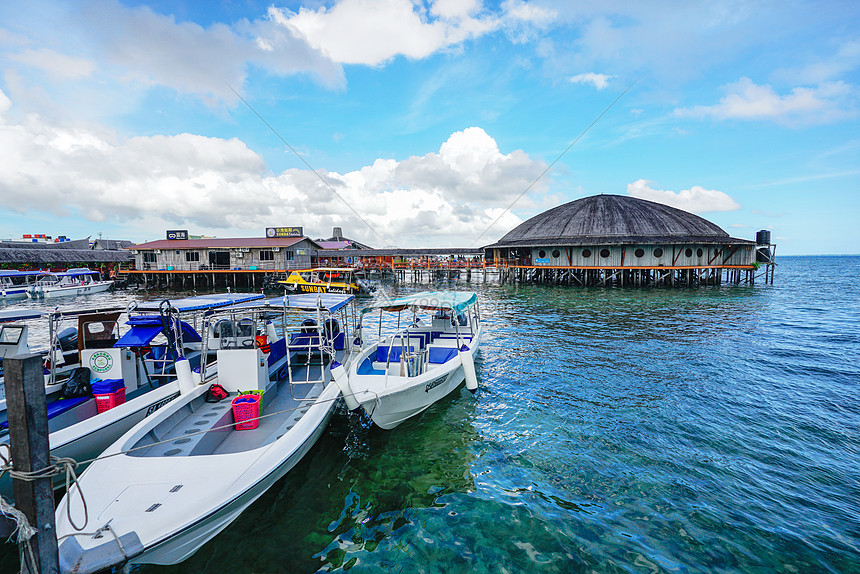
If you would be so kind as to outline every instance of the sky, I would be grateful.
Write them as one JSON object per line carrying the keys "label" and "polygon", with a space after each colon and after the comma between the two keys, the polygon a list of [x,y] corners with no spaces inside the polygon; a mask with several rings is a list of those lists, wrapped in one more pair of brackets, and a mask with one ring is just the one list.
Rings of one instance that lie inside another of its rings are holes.
{"label": "sky", "polygon": [[0,238],[18,238],[28,233],[141,241],[164,239],[167,228],[220,237],[262,237],[268,226],[301,226],[311,238],[327,238],[338,225],[345,235],[376,247],[470,247],[491,244],[529,217],[564,203],[596,194],[628,195],[670,205],[704,216],[734,237],[753,239],[757,230],[770,229],[779,255],[860,254],[860,2],[785,0],[766,1],[466,0],[206,1],[30,0],[0,6]]}

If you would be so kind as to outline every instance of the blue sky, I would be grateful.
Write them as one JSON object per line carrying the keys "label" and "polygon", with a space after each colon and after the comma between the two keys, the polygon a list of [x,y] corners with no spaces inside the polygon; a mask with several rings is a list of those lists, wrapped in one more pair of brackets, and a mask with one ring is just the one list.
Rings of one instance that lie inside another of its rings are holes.
{"label": "blue sky", "polygon": [[[556,205],[594,194],[630,195],[669,204],[704,216],[734,236],[752,239],[758,229],[771,229],[780,254],[860,253],[860,4],[856,2],[753,1],[629,2],[603,1],[357,0],[290,2],[74,1],[33,0],[0,7],[0,238],[15,238],[27,233],[143,240],[163,239],[166,228],[222,237],[261,236],[268,226],[304,226],[307,236],[328,237],[333,226],[370,245],[409,247],[466,246],[490,244],[525,219]],[[557,159],[599,117],[586,134]]]}

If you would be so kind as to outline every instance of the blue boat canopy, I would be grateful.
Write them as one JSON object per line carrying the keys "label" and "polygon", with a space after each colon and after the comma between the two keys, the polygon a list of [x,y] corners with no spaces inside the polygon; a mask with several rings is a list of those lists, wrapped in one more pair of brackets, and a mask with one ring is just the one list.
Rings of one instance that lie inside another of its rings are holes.
{"label": "blue boat canopy", "polygon": [[[113,346],[116,347],[139,347],[148,346],[159,334],[163,332],[164,325],[161,316],[149,315],[132,316],[127,323],[131,328],[124,334],[120,338]],[[183,342],[199,342],[203,339],[190,325],[183,321],[180,321]]]}
{"label": "blue boat canopy", "polygon": [[0,277],[21,277],[41,275],[45,273],[44,271],[31,271],[9,270],[0,270]]}
{"label": "blue boat canopy", "polygon": [[400,312],[408,308],[413,311],[424,310],[450,310],[457,314],[461,313],[477,303],[477,295],[473,292],[440,291],[426,292],[385,300],[381,300],[362,309],[362,314],[378,309],[393,312]]}
{"label": "blue boat canopy", "polygon": [[325,293],[308,293],[302,294],[288,295],[266,299],[263,301],[254,301],[235,306],[240,308],[263,307],[275,309],[284,308],[309,311],[319,309],[333,313],[343,308],[356,298],[354,295]]}
{"label": "blue boat canopy", "polygon": [[[168,300],[171,306],[181,312],[198,311],[231,305],[254,300],[261,299],[265,296],[259,293],[224,293],[222,294],[212,294],[202,295],[178,299]],[[159,311],[161,305],[164,301],[146,301],[138,304],[135,309],[145,311]]]}
{"label": "blue boat canopy", "polygon": [[72,268],[64,272],[50,273],[50,274],[58,276],[77,276],[95,274],[101,273],[97,270],[91,270],[88,268]]}
{"label": "blue boat canopy", "polygon": [[26,309],[17,310],[17,309],[6,310],[0,311],[0,323],[18,321],[29,319],[39,318],[47,316],[47,312],[38,310]]}

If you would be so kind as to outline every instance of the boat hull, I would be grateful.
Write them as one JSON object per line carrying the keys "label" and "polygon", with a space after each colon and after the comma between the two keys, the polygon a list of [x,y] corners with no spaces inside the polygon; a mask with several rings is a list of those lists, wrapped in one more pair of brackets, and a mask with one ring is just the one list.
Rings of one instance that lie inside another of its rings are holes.
{"label": "boat hull", "polygon": [[32,298],[52,298],[85,295],[106,291],[113,285],[113,281],[107,281],[75,286],[69,286],[45,287],[32,290],[27,295]]}
{"label": "boat hull", "polygon": [[[153,412],[168,402],[179,396],[177,383],[171,383],[141,395],[132,401],[86,419],[80,422],[49,434],[50,454],[56,457],[68,457],[78,461],[87,461],[95,458],[120,437]],[[10,501],[13,497],[12,480],[7,474],[0,478],[0,495]],[[54,476],[53,485],[55,489],[65,487],[65,474]],[[0,443],[9,443],[9,434],[0,439]],[[83,465],[76,468],[78,475],[87,465]]]}
{"label": "boat hull", "polygon": [[446,373],[435,373],[429,379],[416,382],[416,384],[376,396],[362,403],[362,406],[376,425],[383,429],[389,430],[394,428],[406,420],[418,415],[435,403],[454,391],[465,381],[462,364]]}
{"label": "boat hull", "polygon": [[297,450],[285,459],[282,463],[263,479],[228,503],[169,539],[145,549],[143,553],[130,560],[129,564],[147,564],[170,565],[184,561],[203,545],[231,524],[240,514],[293,468],[318,440],[326,427],[335,408],[331,408]]}

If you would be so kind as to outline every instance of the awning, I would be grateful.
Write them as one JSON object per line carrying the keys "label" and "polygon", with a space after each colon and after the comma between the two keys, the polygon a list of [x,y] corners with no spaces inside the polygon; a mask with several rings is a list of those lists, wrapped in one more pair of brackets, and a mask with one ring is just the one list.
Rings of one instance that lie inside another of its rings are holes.
{"label": "awning", "polygon": [[413,311],[422,310],[450,310],[458,314],[477,303],[477,295],[473,292],[438,291],[434,292],[426,292],[390,299],[383,299],[362,309],[363,314],[377,309],[381,309],[392,312],[399,312],[408,308]]}
{"label": "awning", "polygon": [[[265,296],[259,293],[223,293],[221,294],[212,294],[202,295],[179,299],[167,300],[172,307],[182,312],[197,311],[226,306],[253,300],[261,299]],[[135,309],[145,311],[159,311],[161,305],[164,301],[146,301],[138,304]]]}

